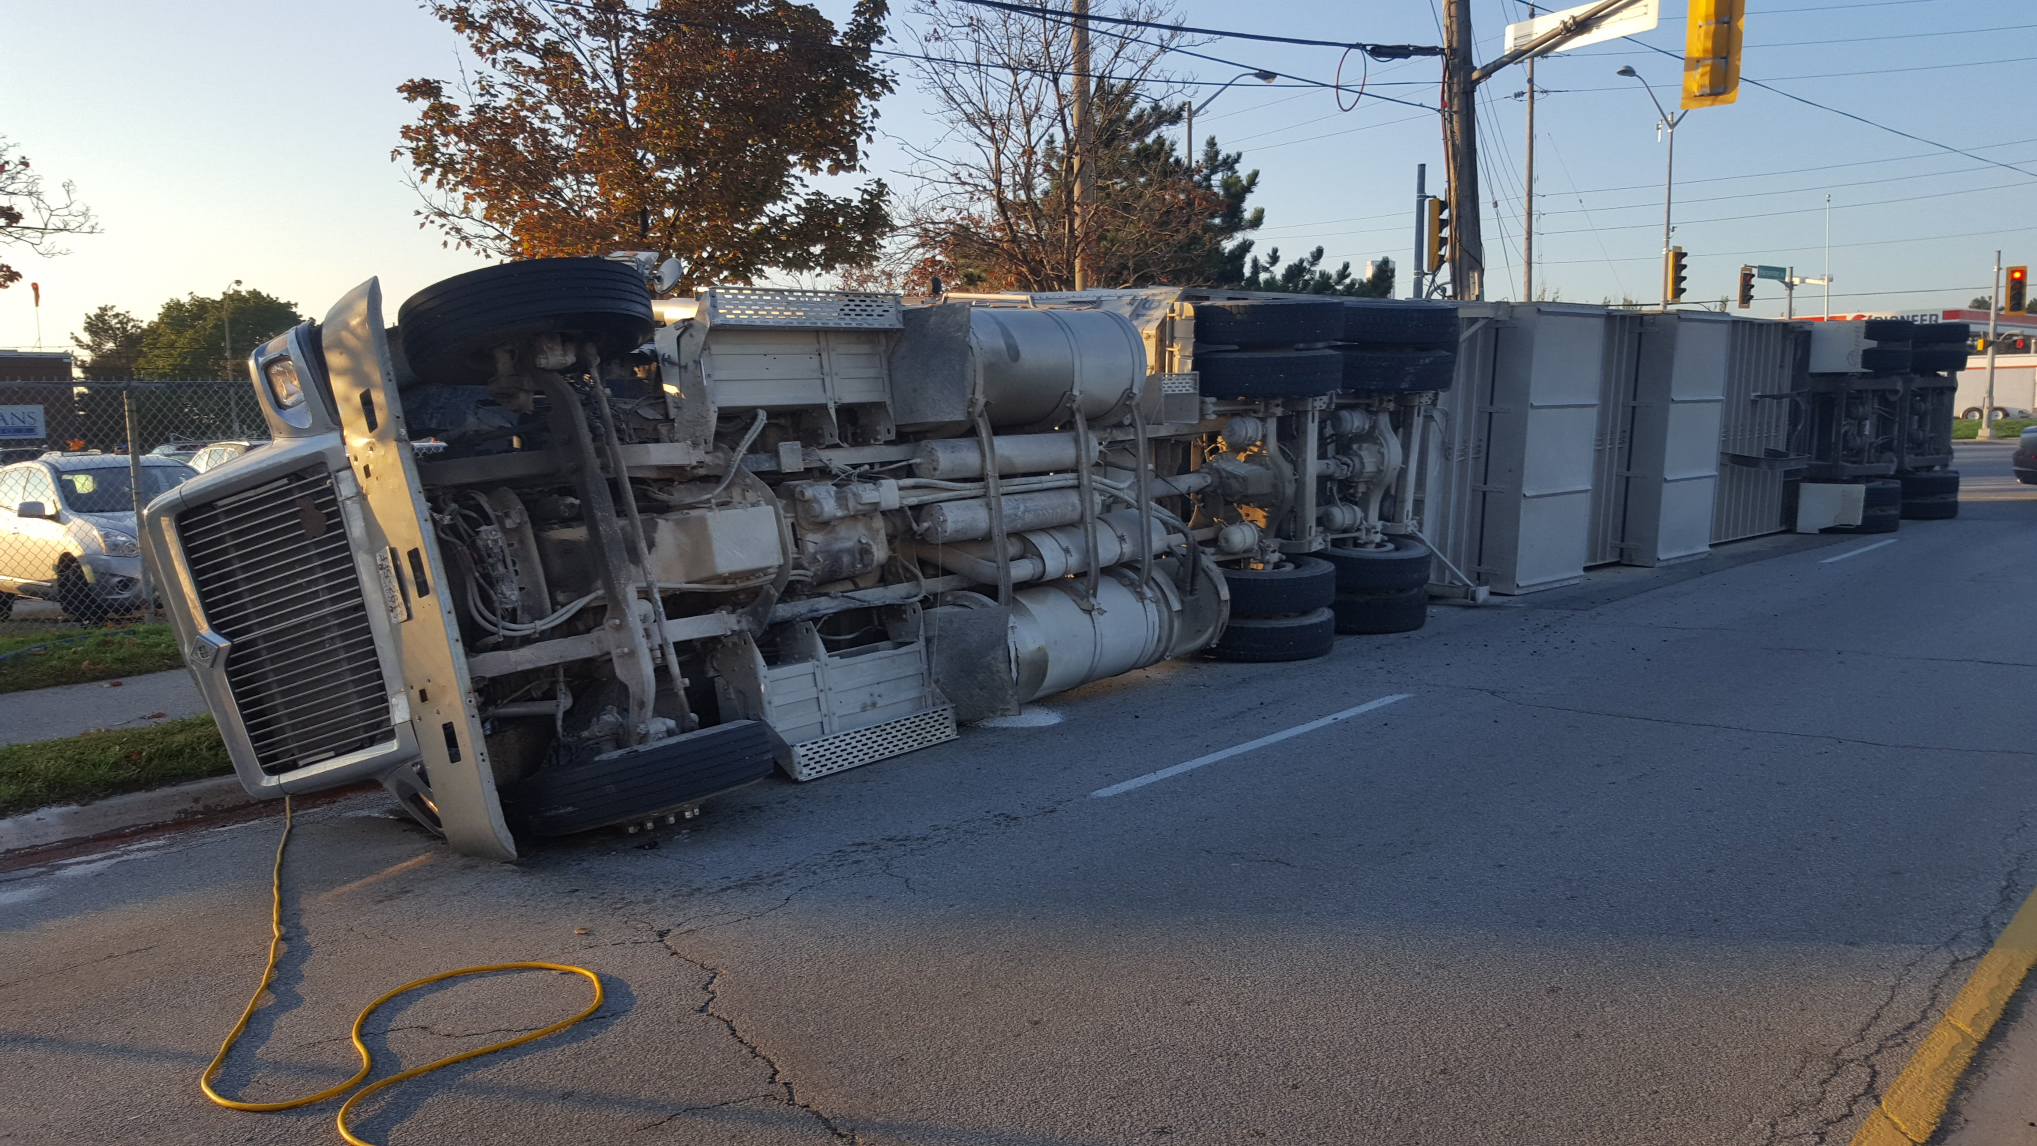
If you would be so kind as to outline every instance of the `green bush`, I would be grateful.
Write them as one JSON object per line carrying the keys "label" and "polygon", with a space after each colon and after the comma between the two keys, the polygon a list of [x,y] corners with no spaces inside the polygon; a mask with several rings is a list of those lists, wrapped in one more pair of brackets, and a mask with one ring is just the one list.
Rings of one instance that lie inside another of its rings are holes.
{"label": "green bush", "polygon": [[231,763],[211,715],[198,715],[140,728],[89,732],[74,737],[0,746],[0,816],[10,816],[49,806],[80,803],[232,772]]}

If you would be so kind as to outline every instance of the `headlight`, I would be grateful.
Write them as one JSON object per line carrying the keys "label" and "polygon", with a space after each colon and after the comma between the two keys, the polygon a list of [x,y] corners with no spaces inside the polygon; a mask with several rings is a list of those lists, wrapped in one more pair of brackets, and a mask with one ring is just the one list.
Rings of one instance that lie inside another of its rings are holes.
{"label": "headlight", "polygon": [[137,557],[141,554],[135,538],[125,534],[108,530],[99,530],[99,536],[102,548],[105,554],[112,557]]}
{"label": "headlight", "polygon": [[273,360],[264,367],[264,375],[272,398],[279,409],[291,409],[303,403],[304,393],[297,369],[291,359],[286,357]]}

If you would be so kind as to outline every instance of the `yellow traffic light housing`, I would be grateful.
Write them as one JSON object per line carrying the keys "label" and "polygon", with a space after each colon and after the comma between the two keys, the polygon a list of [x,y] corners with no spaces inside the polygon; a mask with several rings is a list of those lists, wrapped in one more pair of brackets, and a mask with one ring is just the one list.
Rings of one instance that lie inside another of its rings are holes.
{"label": "yellow traffic light housing", "polygon": [[1744,28],[1745,0],[1689,0],[1682,107],[1686,109],[1730,104],[1736,100],[1740,74],[1740,60]]}
{"label": "yellow traffic light housing", "polygon": [[1748,265],[1742,265],[1739,274],[1738,308],[1747,309],[1752,306],[1755,277],[1755,268]]}
{"label": "yellow traffic light housing", "polygon": [[2006,268],[2006,279],[2007,285],[2005,310],[2009,313],[2027,313],[2027,275],[2028,269],[2025,265]]}
{"label": "yellow traffic light housing", "polygon": [[[1687,257],[1682,247],[1672,247],[1665,255],[1663,294],[1665,302],[1674,302],[1682,300],[1687,290]],[[1751,294],[1751,280],[1747,288]]]}
{"label": "yellow traffic light housing", "polygon": [[1446,201],[1440,197],[1433,197],[1427,200],[1427,272],[1433,274],[1439,272],[1445,264],[1450,247],[1449,240],[1450,217]]}

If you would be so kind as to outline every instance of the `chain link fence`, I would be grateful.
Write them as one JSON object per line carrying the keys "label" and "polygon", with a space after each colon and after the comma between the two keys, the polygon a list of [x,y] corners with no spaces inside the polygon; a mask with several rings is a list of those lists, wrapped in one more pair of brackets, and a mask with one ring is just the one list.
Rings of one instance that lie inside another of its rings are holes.
{"label": "chain link fence", "polygon": [[155,615],[154,581],[140,559],[138,508],[199,472],[260,446],[268,433],[250,384],[226,381],[44,382],[0,381],[0,631],[95,625]]}

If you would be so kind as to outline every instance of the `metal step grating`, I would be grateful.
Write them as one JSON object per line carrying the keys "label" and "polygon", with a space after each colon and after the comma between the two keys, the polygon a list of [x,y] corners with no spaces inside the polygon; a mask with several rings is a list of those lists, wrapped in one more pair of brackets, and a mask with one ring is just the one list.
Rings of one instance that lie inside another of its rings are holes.
{"label": "metal step grating", "polygon": [[716,325],[758,326],[801,329],[843,329],[898,330],[903,328],[901,300],[894,294],[738,287],[711,287],[701,293],[704,314],[711,328]]}
{"label": "metal step grating", "polygon": [[820,737],[790,746],[792,765],[788,770],[795,780],[805,781],[958,738],[952,707],[944,705],[901,718],[859,729]]}
{"label": "metal step grating", "polygon": [[270,774],[283,773],[393,739],[390,706],[363,594],[331,474],[315,467],[177,514],[177,535],[208,626],[229,643],[225,665],[228,686],[261,770]]}

